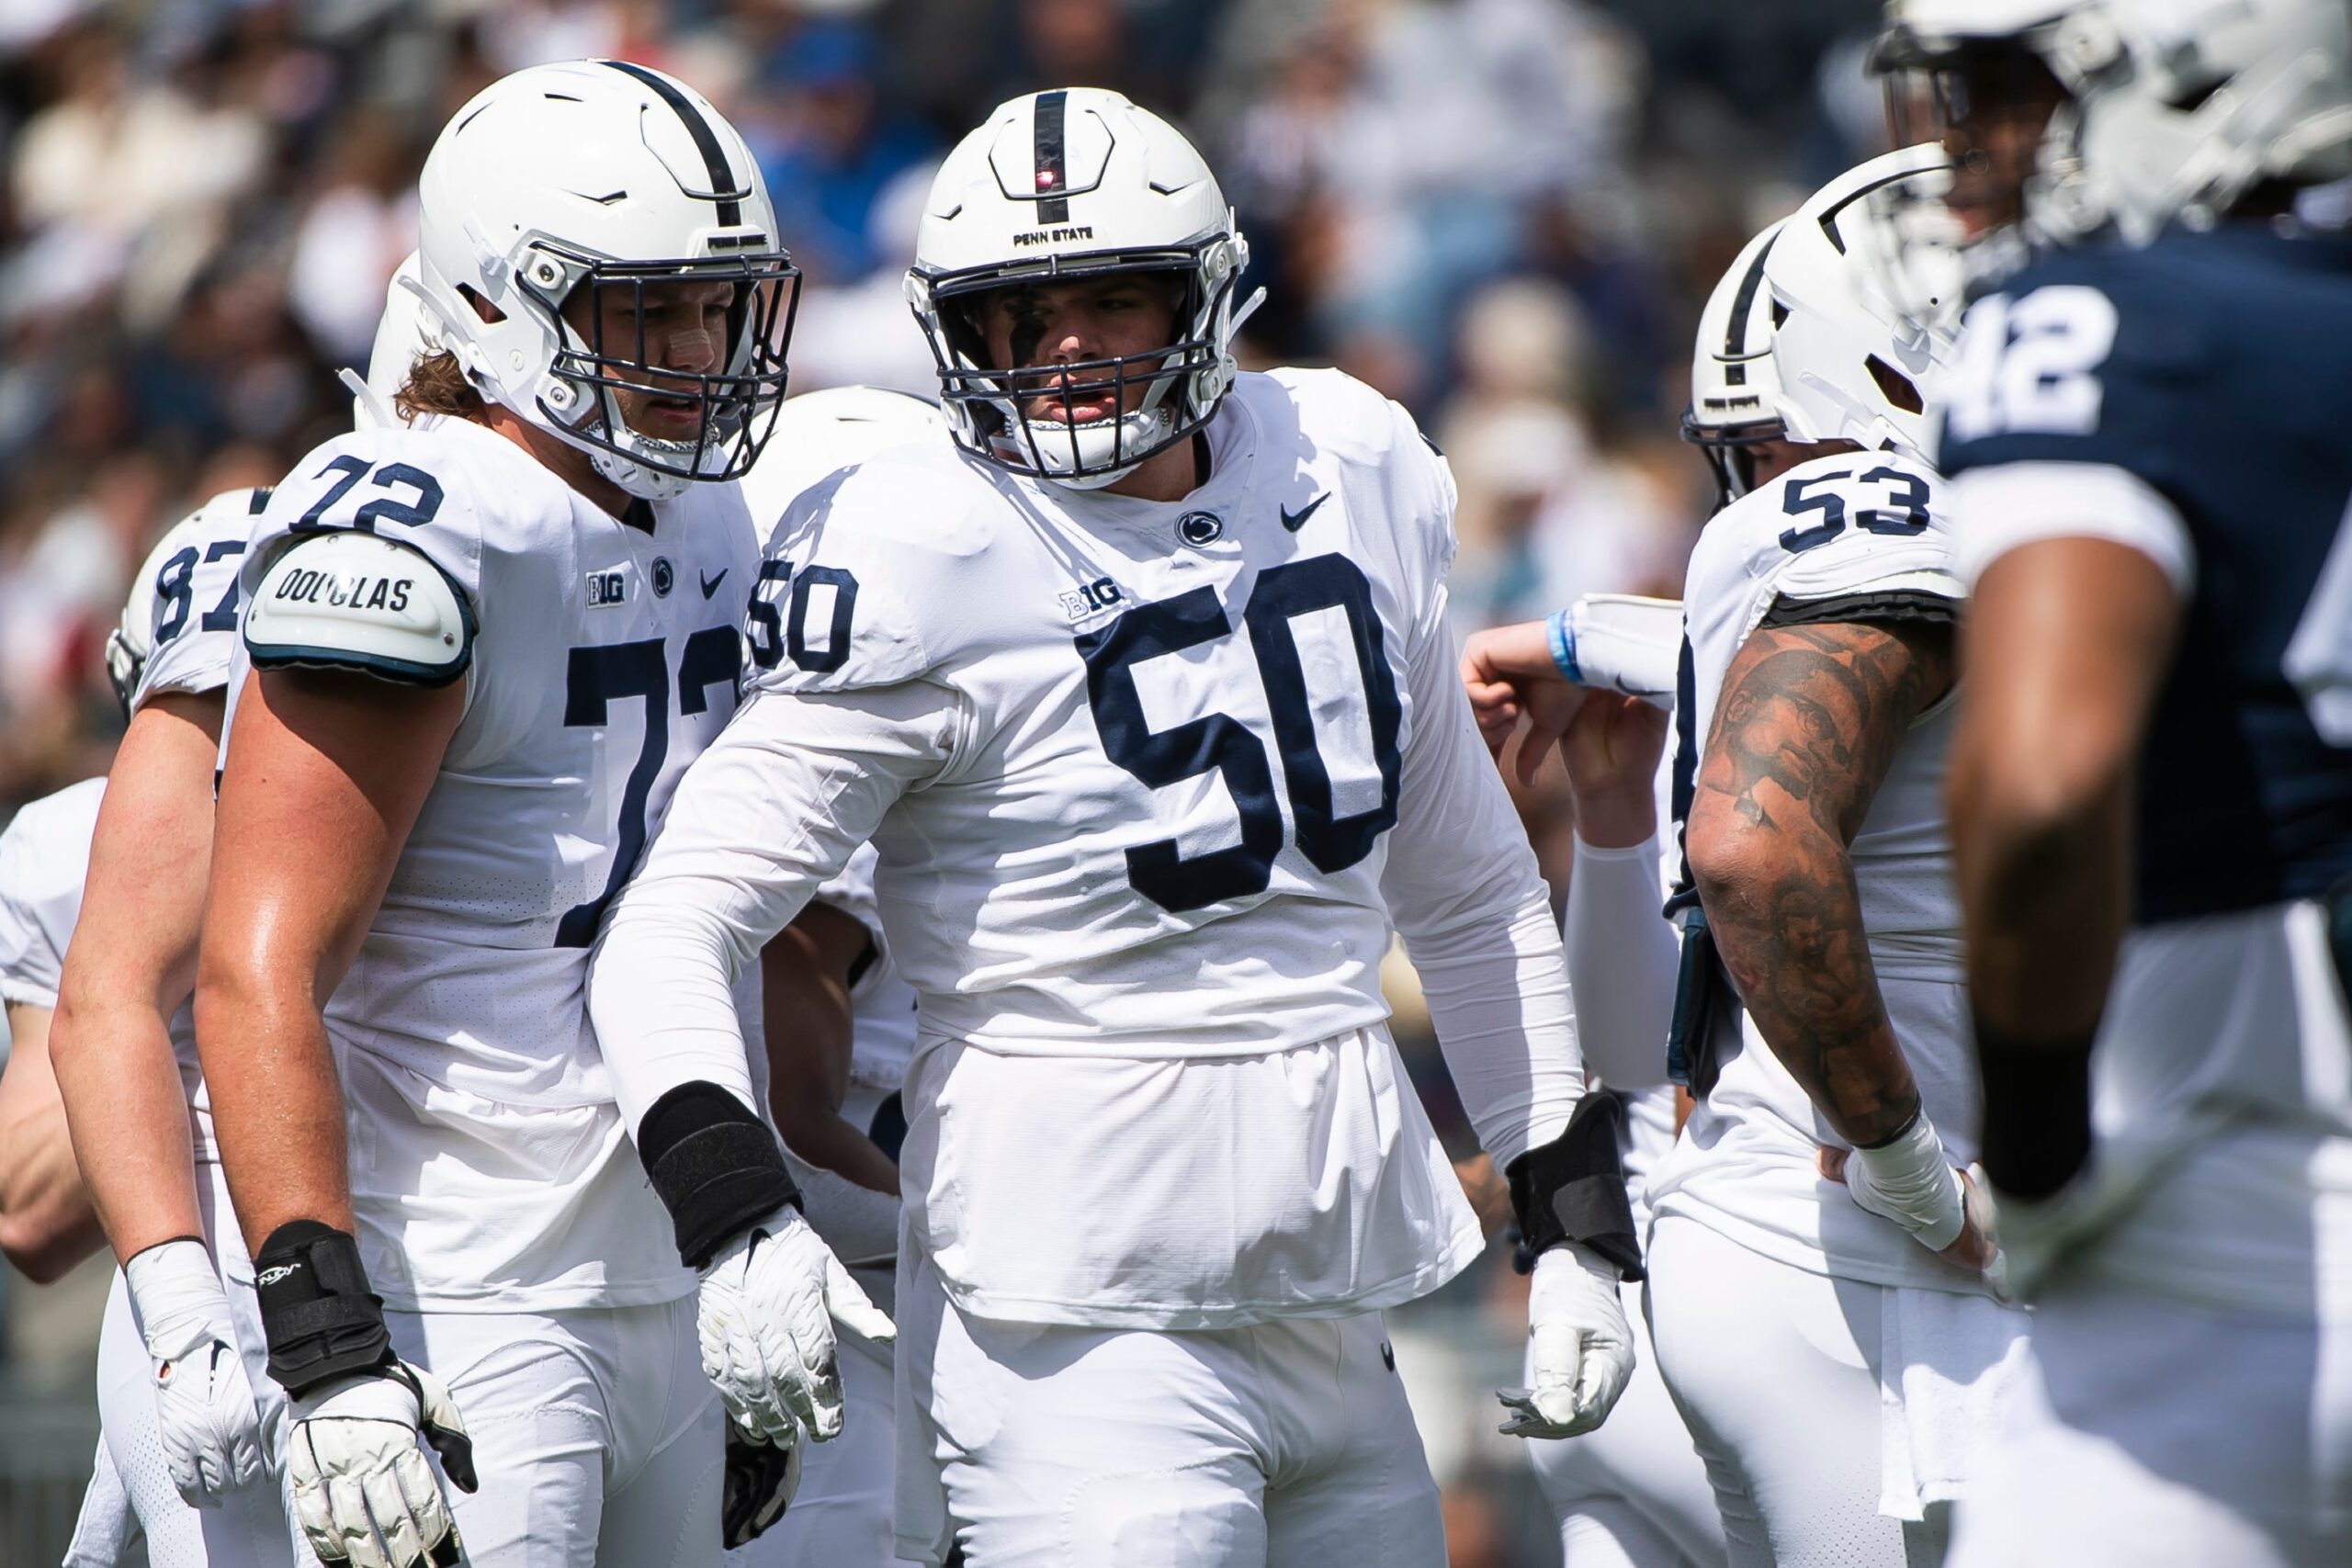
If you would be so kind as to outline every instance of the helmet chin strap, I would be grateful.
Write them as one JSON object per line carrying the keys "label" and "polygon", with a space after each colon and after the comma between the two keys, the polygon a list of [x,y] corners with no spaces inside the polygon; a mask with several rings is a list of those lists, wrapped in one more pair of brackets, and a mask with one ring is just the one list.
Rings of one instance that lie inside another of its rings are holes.
{"label": "helmet chin strap", "polygon": [[[1124,445],[1148,453],[1174,423],[1175,414],[1163,404],[1181,378],[1176,369],[1183,361],[1184,355],[1180,350],[1164,356],[1161,368],[1136,409],[1088,427],[1064,426],[1062,435],[1074,461],[1084,466],[1088,457],[1080,449],[1086,436],[1109,434],[1116,451]],[[1107,488],[1134,473],[1146,458],[1139,458],[1103,472],[1076,474],[1042,471],[1038,477],[1066,488],[1087,491]],[[1048,445],[1040,438],[1036,423],[1019,414],[1015,407],[1014,416],[1027,434],[1034,451],[1042,457]]]}

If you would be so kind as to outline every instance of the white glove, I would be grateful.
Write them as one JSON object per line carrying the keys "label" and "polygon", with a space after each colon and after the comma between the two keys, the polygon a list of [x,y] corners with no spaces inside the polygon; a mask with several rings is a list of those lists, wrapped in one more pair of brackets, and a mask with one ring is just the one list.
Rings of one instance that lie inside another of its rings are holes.
{"label": "white glove", "polygon": [[1570,1438],[1599,1427],[1625,1388],[1634,1366],[1633,1337],[1620,1296],[1618,1270],[1573,1243],[1547,1249],[1535,1258],[1529,1297],[1529,1332],[1532,1346],[1533,1389],[1498,1391],[1498,1399],[1511,1415],[1498,1429],[1506,1435],[1544,1438]]}
{"label": "white glove", "polygon": [[153,1363],[158,1435],[172,1481],[186,1503],[198,1507],[216,1507],[232,1489],[256,1483],[265,1474],[257,1404],[233,1335],[228,1298],[202,1242],[184,1237],[141,1250],[124,1268],[132,1309]]}
{"label": "white glove", "polygon": [[450,1568],[461,1556],[458,1532],[419,1438],[440,1452],[449,1482],[469,1494],[477,1489],[469,1440],[447,1389],[431,1373],[402,1361],[382,1371],[324,1384],[291,1401],[288,1469],[299,1523],[322,1563],[363,1568]]}
{"label": "white glove", "polygon": [[704,1371],[717,1387],[729,1415],[748,1437],[786,1449],[797,1441],[795,1421],[804,1424],[818,1440],[829,1440],[842,1429],[842,1404],[832,1319],[877,1344],[894,1339],[896,1329],[797,1212],[787,1206],[727,1245],[703,1270],[698,1303],[698,1326]]}
{"label": "white glove", "polygon": [[1958,1239],[1964,1224],[1964,1191],[1956,1172],[1923,1108],[1904,1133],[1890,1143],[1870,1149],[1853,1148],[1844,1168],[1844,1180],[1855,1203],[1865,1210],[1891,1220],[1928,1250],[1940,1252]]}

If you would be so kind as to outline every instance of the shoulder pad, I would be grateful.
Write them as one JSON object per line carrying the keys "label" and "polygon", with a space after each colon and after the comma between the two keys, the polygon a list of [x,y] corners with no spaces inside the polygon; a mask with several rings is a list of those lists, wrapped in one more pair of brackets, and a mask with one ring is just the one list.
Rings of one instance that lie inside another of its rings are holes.
{"label": "shoulder pad", "polygon": [[297,541],[269,564],[243,626],[247,649],[257,669],[297,667],[342,669],[426,686],[442,686],[463,675],[470,664],[477,625],[470,606],[448,576],[424,553],[400,541],[356,530],[313,535]]}

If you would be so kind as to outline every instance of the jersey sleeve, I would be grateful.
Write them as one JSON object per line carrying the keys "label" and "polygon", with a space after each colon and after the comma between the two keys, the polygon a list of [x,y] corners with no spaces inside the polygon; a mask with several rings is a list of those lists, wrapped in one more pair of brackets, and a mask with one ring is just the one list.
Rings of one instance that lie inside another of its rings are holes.
{"label": "jersey sleeve", "polygon": [[0,1001],[53,1009],[56,1005],[64,953],[79,908],[87,863],[88,835],[67,831],[45,799],[22,808],[0,837]]}
{"label": "jersey sleeve", "polygon": [[955,486],[926,485],[930,468],[898,468],[877,464],[836,472],[802,492],[778,523],[759,569],[744,626],[751,690],[811,694],[889,686],[930,673],[943,644],[955,637],[967,615],[956,581],[956,558],[952,543]]}
{"label": "jersey sleeve", "polygon": [[2210,378],[2220,356],[2211,338],[2212,313],[2183,310],[2146,299],[2129,259],[2087,253],[2039,265],[1969,308],[1948,384],[1939,463],[1955,481],[1962,568],[1971,580],[1998,556],[2027,543],[2055,537],[2100,537],[2146,554],[2185,592],[2194,582],[2196,552],[2177,506],[2184,445],[2167,426],[2177,417],[2181,389]]}
{"label": "jersey sleeve", "polygon": [[153,597],[149,654],[130,702],[134,713],[154,694],[172,692],[201,694],[220,690],[226,683],[239,630],[243,597],[242,570],[252,533],[271,495],[268,487],[228,491],[207,502],[183,525],[188,540],[164,561],[149,589]]}
{"label": "jersey sleeve", "polygon": [[878,951],[882,939],[874,876],[879,857],[870,844],[858,847],[842,869],[818,887],[811,901],[825,904],[854,919],[864,927]]}
{"label": "jersey sleeve", "polygon": [[1583,1092],[1583,1072],[1560,937],[1529,840],[1481,739],[1462,686],[1441,586],[1408,662],[1414,723],[1401,761],[1397,818],[1383,874],[1383,892],[1424,990],[1445,1060],[1482,1145],[1500,1167],[1560,1135]]}
{"label": "jersey sleeve", "polygon": [[1785,621],[1866,620],[1926,613],[1947,617],[1965,592],[1953,567],[1953,544],[1942,482],[1930,469],[1890,453],[1870,453],[1806,464],[1764,489],[1760,499],[1777,494],[1780,506],[1759,508],[1744,519],[1741,539],[1749,576],[1769,591],[1763,618]]}

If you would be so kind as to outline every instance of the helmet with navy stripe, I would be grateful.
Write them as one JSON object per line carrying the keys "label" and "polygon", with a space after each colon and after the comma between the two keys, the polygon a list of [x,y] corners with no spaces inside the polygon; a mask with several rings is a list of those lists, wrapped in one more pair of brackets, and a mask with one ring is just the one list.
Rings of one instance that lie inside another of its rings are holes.
{"label": "helmet with navy stripe", "polygon": [[[1002,104],[951,152],[935,178],[920,231],[906,294],[936,357],[944,413],[958,445],[1006,468],[1078,488],[1107,486],[1205,424],[1234,381],[1235,294],[1249,250],[1213,174],[1193,146],[1167,121],[1106,89],[1068,88],[1036,93]],[[1146,352],[1056,364],[1051,384],[992,363],[975,310],[984,295],[1001,288],[1141,272],[1168,275],[1180,285],[1172,341]],[[1033,418],[1023,408],[1058,393],[1062,417]],[[1078,405],[1114,397],[1109,417],[1079,418]]]}
{"label": "helmet with navy stripe", "polygon": [[[634,496],[664,500],[695,480],[737,479],[752,466],[781,400],[798,276],[783,246],[757,164],[741,135],[695,90],[656,70],[622,61],[579,61],[530,67],[495,82],[462,107],[435,141],[422,175],[419,288],[439,320],[435,334],[480,395],[589,455],[598,473]],[[675,285],[726,285],[723,336],[701,371],[647,365],[645,311]],[[629,411],[661,407],[665,432],[637,429]],[[607,334],[614,319],[635,321],[633,342]]]}
{"label": "helmet with navy stripe", "polygon": [[1778,405],[1780,387],[1771,354],[1775,302],[1763,279],[1767,254],[1783,224],[1778,220],[1751,238],[1712,291],[1701,312],[1692,358],[1690,401],[1681,420],[1681,438],[1701,447],[1717,478],[1720,504],[1727,504],[1752,489],[1751,472],[1742,449],[1785,436]]}

